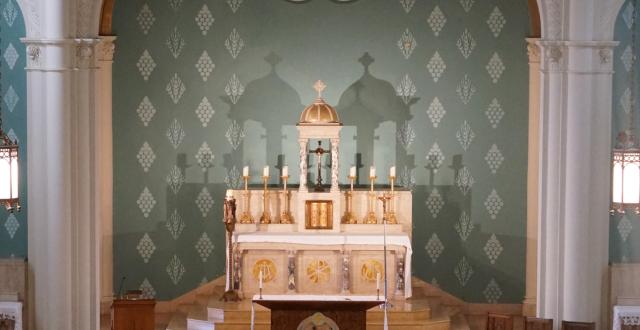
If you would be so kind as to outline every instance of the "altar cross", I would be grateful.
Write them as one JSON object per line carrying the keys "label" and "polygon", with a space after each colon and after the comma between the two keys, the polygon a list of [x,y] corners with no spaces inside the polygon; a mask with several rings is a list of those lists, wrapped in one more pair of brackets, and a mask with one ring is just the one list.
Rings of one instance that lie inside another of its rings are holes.
{"label": "altar cross", "polygon": [[321,146],[322,141],[318,141],[318,146],[316,149],[312,150],[309,151],[310,154],[314,154],[316,155],[317,163],[317,175],[316,184],[314,190],[314,191],[319,192],[324,192],[324,188],[322,186],[322,176],[321,172],[322,166],[322,156],[326,153],[331,153],[331,150],[326,150]]}

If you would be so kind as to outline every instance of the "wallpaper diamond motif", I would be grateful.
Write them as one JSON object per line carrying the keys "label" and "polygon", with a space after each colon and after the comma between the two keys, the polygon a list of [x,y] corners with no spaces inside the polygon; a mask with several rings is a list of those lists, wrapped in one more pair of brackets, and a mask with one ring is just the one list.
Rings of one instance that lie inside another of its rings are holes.
{"label": "wallpaper diamond motif", "polygon": [[236,104],[242,95],[244,94],[245,88],[238,78],[236,74],[233,74],[230,79],[225,88],[225,92],[229,98],[232,104]]}
{"label": "wallpaper diamond motif", "polygon": [[438,236],[434,233],[429,240],[426,245],[425,248],[432,261],[432,263],[436,263],[438,258],[442,253],[444,250],[444,246]]}
{"label": "wallpaper diamond motif", "polygon": [[165,43],[171,53],[176,60],[179,57],[186,44],[186,42],[179,31],[177,27],[174,27],[173,31],[168,37]]}
{"label": "wallpaper diamond motif", "polygon": [[446,112],[442,104],[439,100],[436,96],[430,105],[427,111],[428,116],[431,121],[434,128],[437,128],[441,121],[444,116],[445,116]]}
{"label": "wallpaper diamond motif", "polygon": [[456,183],[458,187],[463,195],[467,195],[471,189],[475,182],[475,180],[471,174],[471,173],[468,167],[463,167],[460,171],[458,175]]}
{"label": "wallpaper diamond motif", "polygon": [[156,203],[156,202],[153,196],[150,191],[146,186],[140,195],[137,201],[138,206],[144,216],[144,218],[148,218],[149,215],[151,211],[154,207]]}
{"label": "wallpaper diamond motif", "polygon": [[148,172],[149,170],[156,158],[156,156],[148,142],[145,141],[141,147],[136,157],[137,157],[139,163],[143,169],[144,172]]}
{"label": "wallpaper diamond motif", "polygon": [[186,135],[181,123],[178,119],[174,119],[174,120],[169,127],[166,132],[166,136],[173,147],[176,149],[179,147]]}
{"label": "wallpaper diamond motif", "polygon": [[13,213],[11,213],[8,217],[4,225],[6,230],[9,235],[10,238],[13,239],[16,233],[20,226],[19,221],[18,223],[17,219]]}
{"label": "wallpaper diamond motif", "polygon": [[170,171],[166,178],[166,181],[168,185],[171,189],[174,194],[178,194],[179,191],[183,184],[185,179],[180,168],[176,165],[174,165],[174,166]]}
{"label": "wallpaper diamond motif", "polygon": [[432,77],[434,82],[438,82],[439,79],[442,75],[446,69],[446,65],[444,61],[438,52],[439,51],[436,51],[429,61],[427,65],[428,70]]}
{"label": "wallpaper diamond motif", "polygon": [[195,66],[199,73],[202,78],[202,80],[206,82],[211,73],[214,69],[215,65],[212,60],[207,51],[203,51],[203,52]]}
{"label": "wallpaper diamond motif", "polygon": [[454,227],[459,236],[461,241],[465,242],[471,234],[475,226],[471,220],[470,216],[465,212],[467,211],[462,211],[458,220]]}
{"label": "wallpaper diamond motif", "polygon": [[141,75],[146,82],[149,78],[156,66],[155,62],[148,51],[149,50],[144,50],[143,54],[140,57],[137,63],[137,67]]}
{"label": "wallpaper diamond motif", "polygon": [[492,219],[496,219],[497,216],[500,211],[504,205],[502,198],[499,196],[495,189],[494,188],[485,201],[485,206],[491,218]]}
{"label": "wallpaper diamond motif", "polygon": [[244,41],[240,36],[240,35],[235,28],[234,28],[227,39],[225,41],[225,45],[228,51],[234,60],[235,59],[236,59],[240,52],[244,47]]}
{"label": "wallpaper diamond motif", "polygon": [[465,120],[459,129],[456,133],[456,137],[461,146],[464,151],[468,151],[467,150],[474,139],[476,135],[475,134],[471,127],[466,120]]}
{"label": "wallpaper diamond motif", "polygon": [[444,14],[440,8],[436,5],[430,15],[427,21],[431,29],[437,38],[444,27],[447,21],[447,20]]}
{"label": "wallpaper diamond motif", "polygon": [[166,267],[166,271],[174,285],[177,285],[181,280],[186,270],[180,259],[177,255],[174,255]]}
{"label": "wallpaper diamond motif", "polygon": [[166,91],[172,100],[174,104],[178,104],[182,96],[186,90],[186,86],[176,72],[170,80],[166,87]]}
{"label": "wallpaper diamond motif", "polygon": [[4,96],[4,100],[10,112],[13,112],[20,99],[17,93],[11,84],[8,89]]}
{"label": "wallpaper diamond motif", "polygon": [[208,35],[207,34],[212,24],[214,23],[215,19],[212,14],[207,5],[205,3],[198,13],[195,19],[196,23],[201,31],[203,36],[204,35]]}
{"label": "wallpaper diamond motif", "polygon": [[499,257],[503,250],[503,248],[500,242],[497,238],[495,234],[493,234],[487,242],[484,248],[485,253],[492,264],[496,264],[495,263]]}
{"label": "wallpaper diamond motif", "polygon": [[417,43],[413,35],[409,30],[408,27],[403,33],[397,43],[398,46],[403,55],[404,55],[405,59],[409,59],[410,57],[417,45]]}
{"label": "wallpaper diamond motif", "polygon": [[436,141],[429,151],[426,157],[427,159],[427,167],[437,173],[438,169],[440,168],[443,163],[445,157],[437,142]]}
{"label": "wallpaper diamond motif", "polygon": [[197,242],[195,246],[195,248],[203,262],[206,262],[208,257],[209,257],[214,248],[214,246],[212,242],[208,236],[206,232],[204,232]]}
{"label": "wallpaper diamond motif", "polygon": [[227,2],[233,13],[236,13],[238,9],[239,9],[243,1],[244,0],[227,0]]}
{"label": "wallpaper diamond motif", "polygon": [[156,112],[155,108],[148,97],[146,95],[140,103],[136,111],[138,115],[144,126],[148,126],[151,121],[153,118]]}
{"label": "wallpaper diamond motif", "polygon": [[426,201],[426,204],[430,213],[433,218],[437,218],[445,203],[442,197],[436,188],[434,188],[431,192],[429,196]]}
{"label": "wallpaper diamond motif", "polygon": [[504,115],[504,112],[501,105],[498,100],[494,98],[485,113],[491,125],[494,129],[498,128],[498,126]]}
{"label": "wallpaper diamond motif", "polygon": [[207,98],[208,97],[203,97],[203,98],[196,110],[196,114],[201,123],[203,127],[207,127],[208,124],[211,119],[215,113],[215,110],[213,109],[211,104]]}
{"label": "wallpaper diamond motif", "polygon": [[12,43],[9,43],[9,45],[6,49],[4,53],[4,58],[7,63],[8,64],[10,69],[13,70],[17,61],[19,57],[19,55],[16,50]]}
{"label": "wallpaper diamond motif", "polygon": [[460,0],[460,3],[463,8],[466,12],[470,12],[473,6],[474,2],[474,0]]}
{"label": "wallpaper diamond motif", "polygon": [[473,84],[469,76],[466,73],[465,75],[457,87],[456,91],[462,103],[466,105],[470,103],[471,99],[476,92],[476,88]]}
{"label": "wallpaper diamond motif", "polygon": [[142,295],[143,299],[154,299],[156,294],[155,290],[147,278],[145,278],[139,287],[139,290],[142,291]]}
{"label": "wallpaper diamond motif", "polygon": [[7,1],[2,13],[3,13],[3,16],[9,27],[13,27],[13,25],[15,21],[18,16],[19,12],[14,3],[13,0],[9,1]]}
{"label": "wallpaper diamond motif", "polygon": [[155,17],[149,6],[146,4],[144,4],[141,9],[137,17],[137,20],[139,24],[141,30],[144,35],[148,34],[155,21]]}
{"label": "wallpaper diamond motif", "polygon": [[506,23],[506,20],[498,7],[495,7],[491,14],[490,15],[487,21],[487,23],[495,38],[498,38],[502,30],[502,29]]}
{"label": "wallpaper diamond motif", "polygon": [[473,274],[474,273],[473,269],[469,263],[468,262],[466,257],[462,257],[460,261],[456,266],[454,270],[454,273],[459,282],[462,287],[466,286],[466,285]]}
{"label": "wallpaper diamond motif", "polygon": [[632,50],[630,45],[627,45],[627,46],[622,54],[620,58],[624,65],[625,70],[628,72],[630,71],[632,63],[632,56],[633,58]]}
{"label": "wallpaper diamond motif", "polygon": [[465,59],[468,59],[471,54],[477,45],[475,40],[467,28],[466,28],[460,37],[457,42],[457,46],[461,53]]}
{"label": "wallpaper diamond motif", "polygon": [[206,217],[212,208],[214,203],[214,201],[211,195],[206,187],[205,186],[199,194],[195,202],[202,214],[202,217]]}
{"label": "wallpaper diamond motif", "polygon": [[407,73],[405,75],[400,81],[396,87],[396,95],[401,98],[405,105],[409,104],[414,96],[416,94],[417,90],[415,85]]}
{"label": "wallpaper diamond motif", "polygon": [[633,228],[632,224],[627,215],[624,215],[621,219],[617,227],[620,236],[623,242],[626,242]]}
{"label": "wallpaper diamond motif", "polygon": [[486,67],[487,71],[492,79],[493,83],[497,83],[502,75],[502,74],[506,68],[503,63],[501,58],[500,57],[497,53],[494,53],[494,54],[490,60]]}
{"label": "wallpaper diamond motif", "polygon": [[500,166],[504,160],[504,158],[501,152],[498,148],[496,144],[493,144],[489,150],[485,157],[485,159],[490,169],[492,174],[496,174]]}
{"label": "wallpaper diamond motif", "polygon": [[198,164],[202,169],[203,172],[205,172],[210,168],[213,166],[213,161],[215,157],[211,149],[207,143],[203,141],[203,143],[196,154],[195,157]]}
{"label": "wallpaper diamond motif", "polygon": [[634,10],[634,6],[632,2],[628,2],[628,3],[624,10],[622,14],[622,17],[629,31],[632,27]]}
{"label": "wallpaper diamond motif", "polygon": [[137,246],[137,249],[141,258],[143,259],[144,263],[148,263],[151,257],[155,251],[156,250],[156,246],[155,245],[148,234],[146,232],[140,240]]}
{"label": "wallpaper diamond motif", "polygon": [[177,240],[180,236],[186,225],[185,221],[182,218],[177,209],[175,209],[167,221],[166,225],[167,229],[171,235],[174,240]]}
{"label": "wallpaper diamond motif", "polygon": [[407,14],[410,13],[410,12],[414,5],[416,0],[400,0],[400,2],[402,6]]}
{"label": "wallpaper diamond motif", "polygon": [[502,291],[499,286],[495,280],[496,279],[491,279],[491,280],[483,292],[484,295],[486,299],[486,302],[489,303],[493,304],[498,303],[498,302],[502,295]]}

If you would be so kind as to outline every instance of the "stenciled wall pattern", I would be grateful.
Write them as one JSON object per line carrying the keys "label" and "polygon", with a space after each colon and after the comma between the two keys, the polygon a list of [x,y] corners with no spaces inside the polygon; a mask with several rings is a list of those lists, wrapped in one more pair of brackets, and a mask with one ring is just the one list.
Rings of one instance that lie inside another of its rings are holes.
{"label": "stenciled wall pattern", "polygon": [[369,0],[346,4],[315,0],[300,5],[282,0],[154,0],[117,1],[113,27],[118,37],[114,70],[114,146],[115,150],[114,235],[115,280],[127,275],[128,287],[138,287],[162,300],[172,299],[224,273],[224,229],[221,219],[224,190],[240,186],[242,165],[251,166],[254,185],[259,183],[259,172],[265,164],[278,168],[288,163],[292,178],[297,178],[298,143],[295,125],[303,108],[315,99],[314,82],[321,78],[328,86],[323,97],[337,109],[345,126],[342,132],[340,180],[345,184],[349,166],[356,165],[363,175],[372,163],[384,174],[391,165],[397,164],[400,184],[414,191],[413,274],[469,302],[520,303],[524,295],[525,270],[528,73],[525,37],[530,33],[526,1],[476,0]]}
{"label": "stenciled wall pattern", "polygon": [[0,0],[0,54],[1,88],[0,92],[2,116],[3,123],[2,127],[11,139],[19,141],[19,156],[20,160],[19,177],[20,184],[19,189],[19,194],[22,211],[11,214],[6,212],[4,207],[0,207],[0,258],[27,258],[27,179],[26,172],[27,157],[26,120],[27,116],[26,103],[26,78],[25,63],[26,53],[24,44],[19,40],[26,35],[24,22],[22,14],[15,0]]}
{"label": "stenciled wall pattern", "polygon": [[[633,51],[632,36],[632,31],[634,16],[634,10],[640,10],[640,8],[634,8],[633,1],[628,0],[623,5],[616,22],[614,39],[620,42],[614,51],[613,100],[613,112],[612,147],[620,146],[620,141],[624,141],[631,120],[632,98],[630,79],[632,79],[633,66],[632,57],[638,55]],[[610,263],[621,263],[640,262],[640,218],[630,209],[625,215],[615,214],[610,216]],[[636,98],[634,129],[637,138],[640,125],[638,114],[639,104]],[[634,78],[636,82],[636,95],[640,95],[638,80],[640,71],[636,68]],[[640,30],[640,25],[636,24],[636,52],[640,49],[640,40],[637,35]],[[640,63],[635,63],[637,67]],[[640,11],[637,16],[640,17]]]}

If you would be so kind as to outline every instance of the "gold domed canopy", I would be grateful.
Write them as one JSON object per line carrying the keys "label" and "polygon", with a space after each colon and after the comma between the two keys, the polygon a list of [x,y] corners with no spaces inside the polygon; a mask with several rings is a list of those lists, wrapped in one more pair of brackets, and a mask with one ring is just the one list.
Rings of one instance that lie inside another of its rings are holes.
{"label": "gold domed canopy", "polygon": [[324,101],[321,94],[326,87],[326,86],[322,81],[318,80],[315,84],[314,87],[318,93],[318,97],[314,102],[314,103],[305,108],[300,117],[299,125],[342,125],[335,109]]}

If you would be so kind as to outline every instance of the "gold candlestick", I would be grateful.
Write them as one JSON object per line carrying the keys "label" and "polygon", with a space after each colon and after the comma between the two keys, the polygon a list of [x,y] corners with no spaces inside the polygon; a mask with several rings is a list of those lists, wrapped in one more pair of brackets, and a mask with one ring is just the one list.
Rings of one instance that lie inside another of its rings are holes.
{"label": "gold candlestick", "polygon": [[287,189],[287,182],[289,177],[288,175],[286,176],[281,176],[282,181],[283,179],[284,187],[283,193],[284,197],[284,209],[281,215],[280,222],[280,223],[285,224],[292,224],[293,222],[293,218],[290,212],[290,199],[289,192]]}
{"label": "gold candlestick", "polygon": [[374,187],[375,181],[377,177],[376,176],[372,176],[371,178],[370,176],[370,191],[368,197],[368,211],[366,216],[365,217],[363,222],[366,224],[377,224],[377,219],[375,214],[375,210],[376,196],[374,191]]}
{"label": "gold candlestick", "polygon": [[389,210],[386,215],[387,223],[390,224],[397,224],[397,220],[394,209],[395,194],[394,187],[396,177],[395,176],[391,176],[389,177],[390,183],[390,193]]}
{"label": "gold candlestick", "polygon": [[240,223],[245,224],[249,224],[254,222],[252,217],[250,213],[250,193],[248,189],[248,184],[249,176],[243,176],[244,184],[244,190],[242,193],[244,208],[244,209],[240,217]]}
{"label": "gold candlestick", "polygon": [[263,176],[264,189],[263,190],[263,212],[261,217],[260,218],[260,223],[263,224],[270,224],[271,222],[271,216],[268,207],[268,198],[269,193],[267,187],[267,185],[269,177],[267,176]]}
{"label": "gold candlestick", "polygon": [[357,178],[354,176],[349,176],[348,178],[350,181],[350,190],[345,192],[346,198],[346,203],[347,207],[345,212],[341,220],[341,223],[346,224],[356,224],[357,220],[353,214],[352,211],[353,186],[354,180]]}

